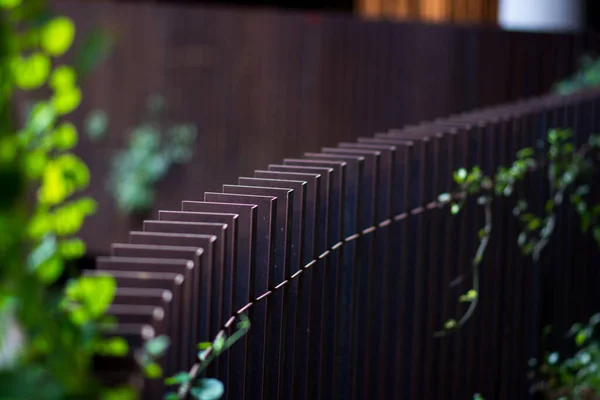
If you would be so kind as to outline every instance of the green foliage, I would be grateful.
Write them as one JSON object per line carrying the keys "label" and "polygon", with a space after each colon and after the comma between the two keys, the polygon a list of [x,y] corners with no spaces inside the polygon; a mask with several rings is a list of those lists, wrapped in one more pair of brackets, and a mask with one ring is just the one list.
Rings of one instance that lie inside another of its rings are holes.
{"label": "green foliage", "polygon": [[228,337],[222,332],[218,335],[213,342],[200,342],[197,346],[200,351],[198,354],[199,363],[194,366],[189,372],[180,372],[172,376],[165,379],[166,386],[178,386],[177,391],[167,393],[164,398],[166,400],[174,399],[173,400],[186,398],[187,393],[195,399],[202,400],[218,400],[223,396],[225,389],[223,385],[218,379],[203,377],[203,373],[211,362],[245,336],[250,327],[250,321],[243,313],[240,316],[241,321],[237,324],[237,329],[232,335]]}
{"label": "green foliage", "polygon": [[573,75],[562,81],[554,85],[553,91],[560,94],[569,94],[585,88],[594,87],[600,85],[600,58],[594,58],[590,56],[586,56],[581,59],[579,68]]}
{"label": "green foliage", "polygon": [[[101,327],[107,322],[105,313],[115,294],[115,281],[109,276],[85,277],[69,277],[65,268],[68,262],[85,254],[85,243],[76,236],[85,218],[95,211],[96,205],[92,198],[78,196],[89,184],[90,174],[85,163],[69,151],[77,144],[78,136],[75,126],[66,119],[78,106],[82,96],[76,71],[68,65],[61,65],[58,58],[68,51],[74,40],[75,26],[68,17],[53,17],[44,0],[0,0],[0,188],[0,259],[2,263],[0,276],[0,398],[49,400],[72,398],[134,399],[136,391],[130,387],[106,389],[95,379],[92,369],[93,358],[96,354],[125,355],[128,351],[127,344],[121,337],[104,338]],[[13,118],[14,95],[19,91],[28,91],[28,99],[49,92],[48,98],[38,98],[26,114],[23,126],[17,126]],[[57,280],[64,275],[70,279],[64,288],[57,284]],[[29,189],[34,189],[38,196],[28,200]]]}
{"label": "green foliage", "polygon": [[[544,382],[543,391],[549,394],[559,395],[562,399],[579,400],[593,399],[600,394],[600,343],[598,339],[598,325],[600,321],[600,313],[591,317],[587,325],[579,324],[574,324],[567,335],[573,342],[575,346],[575,350],[570,357],[562,357],[556,352],[549,352],[539,367],[539,372]],[[530,360],[530,366],[537,366],[538,360]],[[538,387],[538,391],[543,390]]]}
{"label": "green foliage", "polygon": [[102,110],[92,110],[87,116],[84,124],[85,126],[85,132],[88,137],[93,141],[103,138],[107,130],[109,123],[107,114]]}
{"label": "green foliage", "polygon": [[[580,217],[582,232],[591,232],[600,248],[600,204],[588,205],[589,183],[598,171],[596,160],[600,152],[600,136],[592,135],[587,143],[575,150],[570,130],[553,129],[548,132],[547,141],[547,152],[543,154],[536,154],[533,148],[526,148],[517,152],[515,161],[509,167],[501,166],[493,176],[485,176],[479,167],[475,166],[470,171],[464,168],[458,170],[453,174],[457,187],[455,194],[445,193],[437,197],[440,203],[450,205],[450,213],[457,214],[470,196],[476,196],[478,205],[484,208],[485,223],[478,233],[479,244],[471,265],[473,287],[458,298],[459,303],[469,303],[467,310],[458,321],[454,319],[447,320],[444,329],[434,334],[439,337],[458,330],[470,319],[477,305],[479,294],[479,270],[492,233],[492,203],[497,198],[505,198],[516,199],[512,215],[520,221],[521,230],[516,241],[522,252],[537,262],[556,228],[556,210],[568,199]],[[534,171],[546,167],[550,193],[542,214],[537,215],[530,211],[529,203],[523,195],[522,185],[526,176]]]}
{"label": "green foliage", "polygon": [[[148,115],[147,121],[134,128],[131,133],[127,147],[116,154],[112,161],[108,184],[108,188],[115,200],[119,209],[126,214],[138,213],[151,209],[154,203],[156,185],[165,177],[172,165],[185,163],[191,160],[193,153],[193,146],[197,135],[195,126],[191,124],[178,124],[168,125],[164,129],[160,122],[161,116],[164,106],[164,101],[162,97],[156,95],[149,98],[147,103]],[[96,139],[102,135],[108,122],[103,114],[96,113],[88,118],[89,125],[87,130],[92,138]]]}
{"label": "green foliage", "polygon": [[115,38],[108,32],[102,29],[96,28],[88,32],[87,35],[83,37],[81,44],[75,56],[74,63],[74,67],[80,77],[84,78],[93,70],[95,66],[102,63],[107,58],[114,46],[115,42]]}

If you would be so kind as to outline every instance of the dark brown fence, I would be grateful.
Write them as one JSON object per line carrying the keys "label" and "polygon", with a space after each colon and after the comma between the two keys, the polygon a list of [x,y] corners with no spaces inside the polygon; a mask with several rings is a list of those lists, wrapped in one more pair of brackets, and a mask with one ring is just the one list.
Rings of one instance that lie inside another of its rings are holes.
{"label": "dark brown fence", "polygon": [[[553,322],[558,333],[572,320],[581,320],[597,310],[599,274],[592,242],[577,235],[575,217],[563,211],[558,217],[559,234],[538,265],[521,256],[517,245],[518,227],[509,203],[499,201],[494,209],[494,233],[483,263],[479,306],[472,320],[457,334],[439,340],[432,336],[447,319],[465,311],[455,300],[470,287],[468,283],[448,284],[458,277],[467,277],[483,218],[475,204],[469,202],[456,217],[436,201],[438,193],[450,191],[452,170],[479,165],[487,174],[512,161],[519,148],[544,145],[548,128],[573,127],[576,145],[600,129],[600,90],[594,90],[565,97],[551,96],[475,111],[348,142],[263,167],[216,192],[207,192],[183,202],[175,211],[160,211],[155,220],[144,221],[143,231],[130,232],[128,244],[113,244],[111,257],[99,258],[96,268],[115,275],[119,288],[115,308],[124,332],[135,328],[134,334],[167,332],[175,343],[165,363],[168,372],[189,368],[194,361],[195,343],[213,338],[219,332],[229,333],[242,313],[247,313],[253,325],[248,335],[220,358],[209,372],[224,381],[228,399],[469,399],[477,391],[492,399],[518,399],[528,397],[527,361],[540,353],[540,326]],[[532,210],[540,212],[544,205],[544,171],[540,171],[525,186]],[[152,305],[163,311],[131,309],[132,304]]]}
{"label": "dark brown fence", "polygon": [[159,91],[167,98],[168,118],[197,123],[200,133],[192,162],[173,171],[160,187],[154,211],[176,207],[179,199],[192,198],[199,192],[220,190],[221,183],[232,182],[244,173],[293,155],[389,129],[479,107],[512,101],[548,92],[553,82],[571,73],[580,54],[598,49],[597,36],[589,34],[544,34],[508,32],[486,27],[364,21],[346,16],[202,7],[56,0],[58,10],[73,17],[81,34],[94,25],[106,27],[117,35],[117,47],[109,59],[84,84],[84,103],[77,117],[83,119],[84,111],[97,107],[105,109],[111,118],[108,138],[99,143],[82,140],[78,150],[91,168],[94,183],[89,193],[100,202],[98,213],[86,224],[82,233],[92,253],[105,254],[111,239],[125,240],[129,230],[136,226],[116,212],[114,203],[105,190],[109,162],[116,149],[124,147],[130,128],[142,121],[146,96]]}

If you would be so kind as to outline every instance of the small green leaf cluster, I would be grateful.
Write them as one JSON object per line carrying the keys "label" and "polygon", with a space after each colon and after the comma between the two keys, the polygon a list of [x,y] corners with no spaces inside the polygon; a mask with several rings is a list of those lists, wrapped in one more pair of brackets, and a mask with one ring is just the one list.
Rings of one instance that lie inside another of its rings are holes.
{"label": "small green leaf cluster", "polygon": [[[119,209],[126,214],[140,213],[151,209],[155,200],[155,187],[167,174],[172,165],[186,163],[190,161],[193,155],[193,149],[197,133],[195,125],[189,124],[172,124],[163,129],[160,121],[162,112],[164,108],[164,101],[161,96],[155,95],[150,97],[147,103],[148,119],[143,123],[133,128],[126,148],[118,152],[113,159],[109,175],[108,188],[115,200]],[[88,120],[88,135],[94,139],[100,138],[108,122],[105,114],[96,111]]]}
{"label": "small green leaf cluster", "polygon": [[[551,393],[560,393],[562,400],[584,400],[596,398],[600,393],[600,343],[598,339],[598,329],[600,322],[600,314],[596,314],[590,318],[587,324],[574,324],[566,335],[574,342],[575,350],[570,357],[563,357],[557,352],[549,352],[539,366],[538,371],[545,383],[544,391]],[[532,367],[538,367],[538,360],[533,359],[528,363]]]}
{"label": "small green leaf cluster", "polygon": [[201,400],[217,400],[221,398],[225,391],[223,384],[219,380],[202,376],[204,372],[210,363],[244,337],[250,328],[250,322],[245,314],[240,314],[240,321],[237,325],[237,330],[228,338],[223,332],[219,333],[213,342],[202,342],[197,345],[199,351],[198,356],[199,364],[195,365],[190,372],[181,372],[165,379],[165,384],[169,386],[178,386],[177,391],[167,393],[164,398],[166,400],[172,400],[183,399],[189,393],[194,399]]}
{"label": "small green leaf cluster", "polygon": [[593,87],[600,85],[600,58],[596,58],[586,55],[580,59],[580,67],[573,75],[555,84],[553,88],[553,92],[564,95],[573,93],[582,89]]}
{"label": "small green leaf cluster", "polygon": [[166,336],[162,335],[145,342],[143,348],[136,355],[136,361],[141,368],[146,378],[153,379],[161,378],[163,373],[162,369],[157,361],[160,358],[164,356],[170,346],[170,339]]}

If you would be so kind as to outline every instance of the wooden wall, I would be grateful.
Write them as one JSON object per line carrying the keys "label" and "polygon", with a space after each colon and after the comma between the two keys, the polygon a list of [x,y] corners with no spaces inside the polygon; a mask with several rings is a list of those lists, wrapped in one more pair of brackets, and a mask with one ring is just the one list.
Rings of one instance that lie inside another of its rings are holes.
{"label": "wooden wall", "polygon": [[204,191],[215,190],[286,156],[294,156],[345,140],[481,106],[505,102],[547,91],[555,80],[570,73],[578,56],[588,49],[597,47],[597,42],[591,35],[564,35],[509,33],[489,28],[409,23],[373,22],[335,15],[156,5],[57,1],[56,8],[74,18],[80,32],[98,24],[109,28],[117,35],[118,44],[110,59],[84,84],[84,103],[74,118],[81,120],[88,109],[101,107],[107,111],[111,120],[109,136],[99,145],[82,138],[78,150],[91,167],[93,182],[89,193],[100,202],[99,212],[84,226],[83,235],[93,253],[105,253],[109,242],[125,239],[127,231],[135,227],[135,221],[119,215],[105,189],[110,156],[127,141],[128,128],[140,122],[147,96],[157,91],[166,95],[171,119],[196,122],[200,131],[193,161],[185,166],[173,169],[160,185],[156,208],[176,208],[182,200],[199,199]]}

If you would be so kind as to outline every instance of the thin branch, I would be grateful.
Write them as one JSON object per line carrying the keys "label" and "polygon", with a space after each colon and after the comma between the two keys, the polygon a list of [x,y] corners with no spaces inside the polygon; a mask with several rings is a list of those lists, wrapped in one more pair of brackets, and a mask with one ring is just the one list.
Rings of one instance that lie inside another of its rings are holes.
{"label": "thin branch", "polygon": [[469,307],[453,328],[435,332],[433,337],[444,337],[459,330],[471,318],[477,307],[479,296],[479,273],[481,263],[490,239],[493,225],[492,216],[492,200],[490,199],[484,204],[485,220],[484,234],[480,241],[478,248],[472,263],[472,290],[474,290],[476,294],[475,298],[471,300]]}

